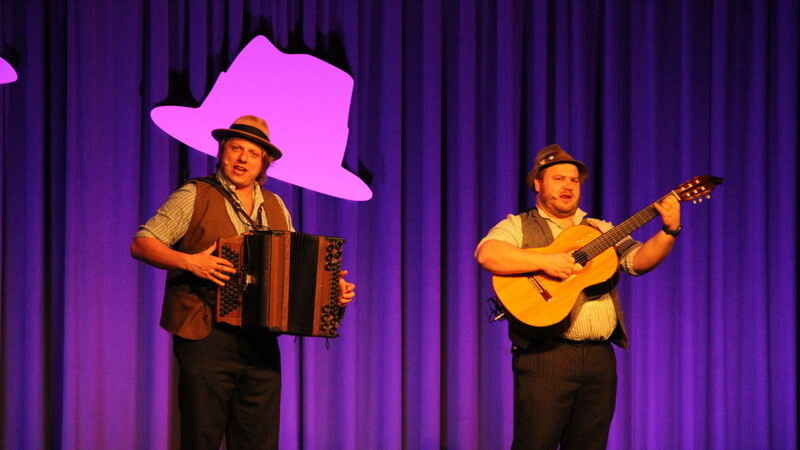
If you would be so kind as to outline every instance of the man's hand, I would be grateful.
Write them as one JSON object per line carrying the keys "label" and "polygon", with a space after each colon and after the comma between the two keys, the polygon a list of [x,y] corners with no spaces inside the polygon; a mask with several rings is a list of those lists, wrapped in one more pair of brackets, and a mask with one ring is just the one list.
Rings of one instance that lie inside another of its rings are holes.
{"label": "man's hand", "polygon": [[496,275],[510,275],[534,272],[542,272],[551,277],[564,280],[574,273],[575,259],[568,253],[541,253],[527,249],[522,249],[503,241],[491,239],[484,242],[478,250],[476,256],[478,263],[485,269]]}
{"label": "man's hand", "polygon": [[681,224],[680,203],[673,195],[669,195],[659,203],[657,202],[653,204],[654,208],[658,211],[662,218],[663,225],[672,230],[676,230]]}
{"label": "man's hand", "polygon": [[355,299],[355,285],[351,283],[346,282],[344,278],[349,272],[346,270],[342,270],[340,274],[339,283],[340,296],[339,297],[339,305],[344,306]]}
{"label": "man's hand", "polygon": [[196,276],[202,278],[210,280],[220,286],[224,285],[236,271],[231,262],[223,258],[212,255],[217,246],[216,241],[211,247],[199,253],[187,255],[186,262],[186,269]]}
{"label": "man's hand", "polygon": [[539,254],[543,259],[541,264],[542,270],[549,276],[563,280],[569,277],[574,271],[575,260],[572,255],[564,253],[555,253],[551,254]]}

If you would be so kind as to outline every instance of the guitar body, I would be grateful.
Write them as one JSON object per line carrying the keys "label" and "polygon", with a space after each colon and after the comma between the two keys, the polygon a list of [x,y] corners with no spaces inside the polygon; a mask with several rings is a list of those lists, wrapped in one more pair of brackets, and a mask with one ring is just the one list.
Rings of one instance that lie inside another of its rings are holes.
{"label": "guitar body", "polygon": [[[618,259],[614,245],[659,214],[652,204],[605,233],[587,225],[577,225],[564,230],[549,246],[525,250],[540,253],[570,253],[578,262],[572,275],[564,280],[553,279],[542,272],[493,276],[493,286],[498,298],[508,312],[521,322],[536,327],[546,327],[561,322],[571,311],[583,290],[602,283],[589,291],[593,295],[608,291],[615,284],[618,267]],[[688,201],[698,202],[710,197],[710,193],[723,179],[708,174],[691,179],[666,195],[683,202]],[[610,283],[603,283],[614,277]]]}
{"label": "guitar body", "polygon": [[[575,270],[569,278],[562,280],[552,278],[542,272],[508,275],[494,275],[492,279],[495,292],[506,310],[518,320],[528,325],[542,327],[553,325],[564,319],[573,308],[582,291],[588,287],[607,281],[616,274],[619,262],[616,252],[613,246],[603,251],[583,266],[576,264]],[[547,247],[524,249],[538,253],[570,253],[579,249],[601,236],[603,232],[586,225],[576,225],[565,230]]]}

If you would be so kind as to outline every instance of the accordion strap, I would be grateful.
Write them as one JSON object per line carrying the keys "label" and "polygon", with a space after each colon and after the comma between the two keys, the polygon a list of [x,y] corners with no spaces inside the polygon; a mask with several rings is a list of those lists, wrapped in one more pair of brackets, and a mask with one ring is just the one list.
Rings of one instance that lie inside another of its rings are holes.
{"label": "accordion strap", "polygon": [[[247,223],[251,226],[253,230],[265,230],[269,228],[261,224],[261,213],[257,213],[258,220],[257,224],[243,209],[240,202],[233,198],[232,194],[220,183],[215,176],[207,176],[205,177],[200,177],[188,180],[188,182],[204,182],[216,188],[231,205],[240,218],[244,218]],[[263,204],[259,206],[259,211],[263,210]]]}

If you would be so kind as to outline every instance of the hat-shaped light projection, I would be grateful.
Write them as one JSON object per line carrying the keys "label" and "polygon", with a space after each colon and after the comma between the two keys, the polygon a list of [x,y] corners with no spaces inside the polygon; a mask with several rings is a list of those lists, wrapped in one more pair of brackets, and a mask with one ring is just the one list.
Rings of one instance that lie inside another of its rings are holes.
{"label": "hat-shaped light projection", "polygon": [[258,36],[249,42],[235,59],[227,71],[220,74],[209,94],[199,107],[163,106],[151,110],[151,119],[166,133],[189,146],[209,155],[217,156],[218,144],[211,134],[212,129],[226,128],[242,115],[252,115],[264,118],[269,124],[271,142],[283,151],[283,157],[269,168],[268,176],[305,188],[343,199],[362,201],[372,198],[372,191],[362,180],[342,166],[349,130],[347,125],[354,80],[345,72],[315,57],[305,54],[287,54],[280,51],[264,36]]}
{"label": "hat-shaped light projection", "polygon": [[0,57],[0,84],[10,83],[16,81],[18,78],[17,74],[13,67],[6,61]]}

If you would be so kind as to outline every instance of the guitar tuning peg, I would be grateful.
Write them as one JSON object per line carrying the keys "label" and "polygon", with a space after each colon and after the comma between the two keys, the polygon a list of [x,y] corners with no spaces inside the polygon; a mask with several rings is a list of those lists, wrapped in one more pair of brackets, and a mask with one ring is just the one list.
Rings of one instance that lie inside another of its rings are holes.
{"label": "guitar tuning peg", "polygon": [[693,200],[692,201],[693,204],[697,204],[699,202],[696,200],[697,199]]}
{"label": "guitar tuning peg", "polygon": [[710,199],[711,197],[710,193],[709,195],[708,193],[705,197],[706,199]]}

